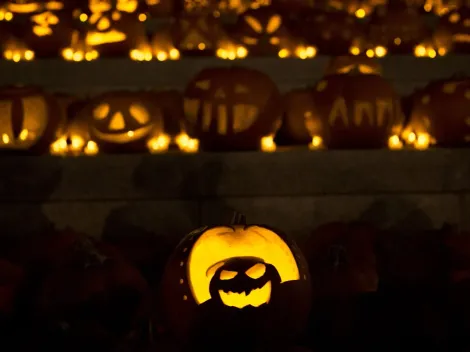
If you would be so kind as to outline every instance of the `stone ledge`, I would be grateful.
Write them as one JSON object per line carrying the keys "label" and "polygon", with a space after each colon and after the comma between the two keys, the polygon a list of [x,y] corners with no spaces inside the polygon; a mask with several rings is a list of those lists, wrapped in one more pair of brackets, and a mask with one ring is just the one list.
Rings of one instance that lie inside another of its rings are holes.
{"label": "stone ledge", "polygon": [[[97,93],[104,90],[153,88],[164,89],[172,88],[177,89],[183,89],[190,78],[203,68],[214,66],[223,66],[238,65],[258,69],[270,75],[282,91],[284,91],[314,83],[323,76],[329,57],[321,56],[311,60],[264,58],[249,58],[237,61],[225,61],[213,57],[205,58],[185,58],[179,61],[153,62],[134,62],[127,59],[100,59],[94,62],[72,63],[57,59],[15,63],[4,61],[0,61],[1,72],[0,85],[15,84],[32,84],[41,85],[51,90],[69,92],[79,94]],[[470,74],[469,55],[451,55],[434,59],[418,59],[411,56],[394,56],[386,57],[380,60],[383,66],[384,76],[392,81],[400,94],[407,94],[417,87],[426,84],[428,81],[447,77],[457,72]]]}
{"label": "stone ledge", "polygon": [[196,200],[229,197],[270,197],[274,196],[293,197],[332,195],[364,195],[404,193],[408,194],[463,193],[470,191],[470,149],[463,150],[434,149],[425,152],[376,150],[372,151],[335,151],[313,152],[302,150],[283,151],[271,154],[253,152],[245,153],[202,153],[191,155],[172,153],[160,155],[102,155],[95,157],[62,158],[49,156],[35,157],[0,157],[2,171],[0,175],[0,202],[86,201],[102,200],[111,201],[150,200]]}

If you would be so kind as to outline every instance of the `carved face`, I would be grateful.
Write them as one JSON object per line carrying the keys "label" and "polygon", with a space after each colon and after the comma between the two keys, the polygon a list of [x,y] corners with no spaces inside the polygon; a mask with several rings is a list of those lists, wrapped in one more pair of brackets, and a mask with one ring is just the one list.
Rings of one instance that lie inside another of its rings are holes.
{"label": "carved face", "polygon": [[441,18],[436,33],[437,41],[449,42],[451,47],[457,52],[461,51],[466,52],[470,46],[470,7],[463,7],[461,8],[450,12]]}
{"label": "carved face", "polygon": [[271,298],[271,294],[273,287],[277,287],[280,283],[280,278],[274,265],[264,263],[263,259],[252,257],[239,257],[230,259],[225,262],[219,263],[209,270],[216,270],[210,284],[211,297],[223,303],[224,305],[241,309],[248,306],[258,307],[264,304],[268,304]]}
{"label": "carved face", "polygon": [[380,7],[376,9],[371,17],[369,28],[369,37],[370,42],[374,47],[381,46],[385,47],[390,53],[409,53],[417,45],[429,38],[430,34],[424,21],[422,16],[419,14],[417,9],[403,5],[395,5],[397,4],[386,7]]}
{"label": "carved face", "polygon": [[268,7],[264,7],[254,10],[249,10],[241,15],[239,17],[234,29],[233,34],[238,40],[249,48],[249,52],[254,53],[263,53],[278,52],[282,42],[288,40],[288,34],[283,23],[283,20],[280,14],[272,8]]}
{"label": "carved face", "polygon": [[332,12],[323,12],[316,10],[302,11],[304,20],[292,24],[295,29],[295,33],[305,38],[309,44],[316,46],[319,52],[328,55],[346,55],[351,53],[351,48],[355,47],[358,52],[353,52],[356,56],[363,48],[363,44],[365,33],[363,26],[357,22],[355,18],[347,13],[342,11]]}
{"label": "carved face", "polygon": [[91,104],[91,113],[89,117],[90,131],[90,135],[98,141],[102,141],[117,144],[124,144],[144,139],[157,130],[161,129],[161,120],[160,111],[155,107],[140,94],[132,92],[116,92],[112,93],[108,93],[96,98]]}
{"label": "carved face", "polygon": [[320,136],[328,147],[335,148],[378,148],[386,146],[389,138],[393,133],[395,129],[401,127],[402,115],[399,98],[394,91],[392,86],[380,76],[372,74],[367,75],[356,72],[345,74],[328,75],[317,84],[315,96],[315,110],[311,116],[311,121],[307,121],[307,126],[313,136]]}
{"label": "carved face", "polygon": [[209,16],[203,15],[193,15],[191,16],[183,16],[175,23],[174,32],[176,46],[181,50],[188,51],[198,50],[199,51],[214,50],[216,46],[216,42],[221,34],[221,29],[215,19]]}
{"label": "carved face", "polygon": [[203,70],[188,84],[185,92],[184,107],[185,115],[190,127],[203,144],[212,140],[221,147],[225,145],[234,147],[254,143],[257,147],[261,138],[274,132],[276,128],[276,122],[281,113],[280,95],[274,83],[265,74],[245,68],[216,68]]}
{"label": "carved face", "polygon": [[0,91],[0,149],[27,150],[37,145],[41,141],[46,139],[51,142],[55,136],[55,132],[58,127],[59,117],[60,113],[55,101],[48,97],[39,89],[25,87],[19,88],[5,88]]}
{"label": "carved face", "polygon": [[416,96],[410,120],[410,128],[417,136],[429,133],[436,141],[440,146],[462,146],[470,143],[470,100],[470,80],[467,78],[456,78],[439,82],[431,83]]}

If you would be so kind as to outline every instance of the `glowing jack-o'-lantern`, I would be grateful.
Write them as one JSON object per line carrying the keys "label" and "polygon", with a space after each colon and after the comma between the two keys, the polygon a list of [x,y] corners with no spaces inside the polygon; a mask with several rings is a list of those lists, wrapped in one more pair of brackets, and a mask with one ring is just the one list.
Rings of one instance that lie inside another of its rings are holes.
{"label": "glowing jack-o'-lantern", "polygon": [[8,39],[6,44],[3,49],[3,56],[8,60],[17,61],[30,61],[37,57],[56,57],[69,41],[73,30],[71,12],[75,1],[65,2],[55,0],[42,2],[30,1],[10,1],[5,4],[6,9],[12,14],[12,18],[8,23]]}
{"label": "glowing jack-o'-lantern", "polygon": [[456,76],[449,79],[432,82],[426,87],[415,95],[414,103],[412,109],[409,125],[405,129],[404,139],[410,144],[414,145],[416,149],[426,149],[431,143],[435,143],[440,146],[449,147],[457,147],[470,145],[470,79],[467,77],[460,77]]}
{"label": "glowing jack-o'-lantern", "polygon": [[294,55],[304,58],[316,56],[316,48],[312,47],[307,51],[306,47],[288,31],[284,23],[281,14],[273,7],[263,7],[255,10],[249,10],[240,15],[236,24],[230,31],[230,35],[247,47],[249,53],[255,55],[262,55],[277,54],[282,58]]}
{"label": "glowing jack-o'-lantern", "polygon": [[[281,96],[277,88],[270,78],[261,72],[250,69],[238,67],[230,68],[214,68],[202,70],[187,86],[184,95],[184,110],[189,134],[198,139],[202,148],[206,150],[240,150],[263,149],[270,151],[275,148],[269,139],[277,131],[282,112]],[[265,147],[260,144],[263,137],[268,137],[264,141]]]}
{"label": "glowing jack-o'-lantern", "polygon": [[314,9],[302,10],[302,20],[295,20],[291,23],[289,28],[298,36],[304,38],[309,45],[316,47],[318,53],[325,55],[358,55],[365,49],[365,33],[364,26],[360,23],[352,16],[345,11],[325,12]]}
{"label": "glowing jack-o'-lantern", "polygon": [[183,55],[212,55],[216,52],[218,40],[224,35],[223,29],[215,18],[210,15],[200,14],[189,14],[180,16],[174,24],[172,30],[172,36],[174,40],[175,47],[183,53]]}
{"label": "glowing jack-o'-lantern", "polygon": [[346,11],[351,14],[355,15],[358,18],[363,18],[371,14],[376,6],[382,6],[388,4],[388,0],[327,0],[328,6],[333,8],[337,10]]}
{"label": "glowing jack-o'-lantern", "polygon": [[41,89],[34,87],[5,87],[0,89],[0,151],[26,151],[36,153],[47,151],[49,143],[53,141],[56,137],[56,133],[63,122],[63,118],[57,102],[54,97],[44,93]]}
{"label": "glowing jack-o'-lantern", "polygon": [[439,48],[442,48],[447,51],[451,51],[459,53],[470,53],[470,4],[466,7],[462,7],[458,9],[451,11],[441,18],[434,34],[434,40]]}
{"label": "glowing jack-o'-lantern", "polygon": [[381,51],[379,47],[385,48],[386,52],[394,54],[410,54],[416,46],[421,44],[427,39],[432,37],[423,18],[419,13],[418,10],[400,3],[391,3],[389,6],[376,8],[371,17],[368,27],[368,32],[369,43],[372,47],[375,56],[380,56]]}
{"label": "glowing jack-o'-lantern", "polygon": [[79,113],[77,119],[88,121],[88,130],[90,139],[98,145],[99,150],[108,151],[142,151],[149,148],[150,143],[153,151],[165,151],[168,147],[168,141],[163,132],[163,122],[160,109],[153,104],[145,94],[137,92],[128,92],[122,91],[105,93],[91,100],[89,104]]}
{"label": "glowing jack-o'-lantern", "polygon": [[[246,225],[244,217],[238,217],[230,225],[201,228],[192,232],[181,241],[168,262],[162,282],[163,306],[167,314],[168,322],[173,332],[183,338],[187,338],[198,329],[207,329],[211,320],[236,315],[245,324],[250,323],[245,319],[253,319],[260,324],[252,326],[260,332],[269,320],[271,330],[264,333],[282,338],[302,329],[308,314],[310,291],[308,268],[303,257],[295,243],[276,230],[260,225]],[[210,328],[210,333],[215,337],[223,333]],[[236,326],[237,330],[244,326]]]}
{"label": "glowing jack-o'-lantern", "polygon": [[86,45],[95,48],[101,56],[114,55],[126,55],[139,44],[139,40],[145,37],[145,29],[140,17],[145,14],[139,13],[139,2],[136,0],[119,0],[115,2],[108,0],[89,0],[87,11],[89,15],[85,12],[81,14],[89,27],[86,34],[85,41]]}
{"label": "glowing jack-o'-lantern", "polygon": [[362,73],[358,70],[354,70],[347,73],[338,73],[325,76],[316,86],[314,110],[306,118],[307,127],[313,138],[317,137],[321,138],[325,145],[330,148],[378,148],[388,146],[389,138],[400,133],[404,118],[401,108],[400,100],[393,88],[386,80],[379,75]]}

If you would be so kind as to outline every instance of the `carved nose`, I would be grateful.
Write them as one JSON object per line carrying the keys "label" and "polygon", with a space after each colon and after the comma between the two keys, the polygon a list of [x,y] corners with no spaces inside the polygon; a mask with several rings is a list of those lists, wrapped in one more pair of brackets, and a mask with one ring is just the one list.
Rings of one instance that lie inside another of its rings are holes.
{"label": "carved nose", "polygon": [[125,124],[124,117],[121,112],[116,112],[111,118],[109,125],[109,129],[114,131],[117,130],[121,130],[125,129]]}

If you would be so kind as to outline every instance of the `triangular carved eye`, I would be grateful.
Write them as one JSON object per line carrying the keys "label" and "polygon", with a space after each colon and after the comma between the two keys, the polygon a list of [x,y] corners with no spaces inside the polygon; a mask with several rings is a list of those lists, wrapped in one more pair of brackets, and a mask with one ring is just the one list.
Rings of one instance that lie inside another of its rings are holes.
{"label": "triangular carved eye", "polygon": [[262,33],[263,31],[263,27],[259,21],[255,18],[252,16],[245,16],[244,19],[247,24],[256,32],[258,33]]}
{"label": "triangular carved eye", "polygon": [[282,23],[282,19],[281,16],[277,15],[275,15],[270,18],[266,27],[266,30],[268,34],[272,34],[273,33],[279,29]]}

